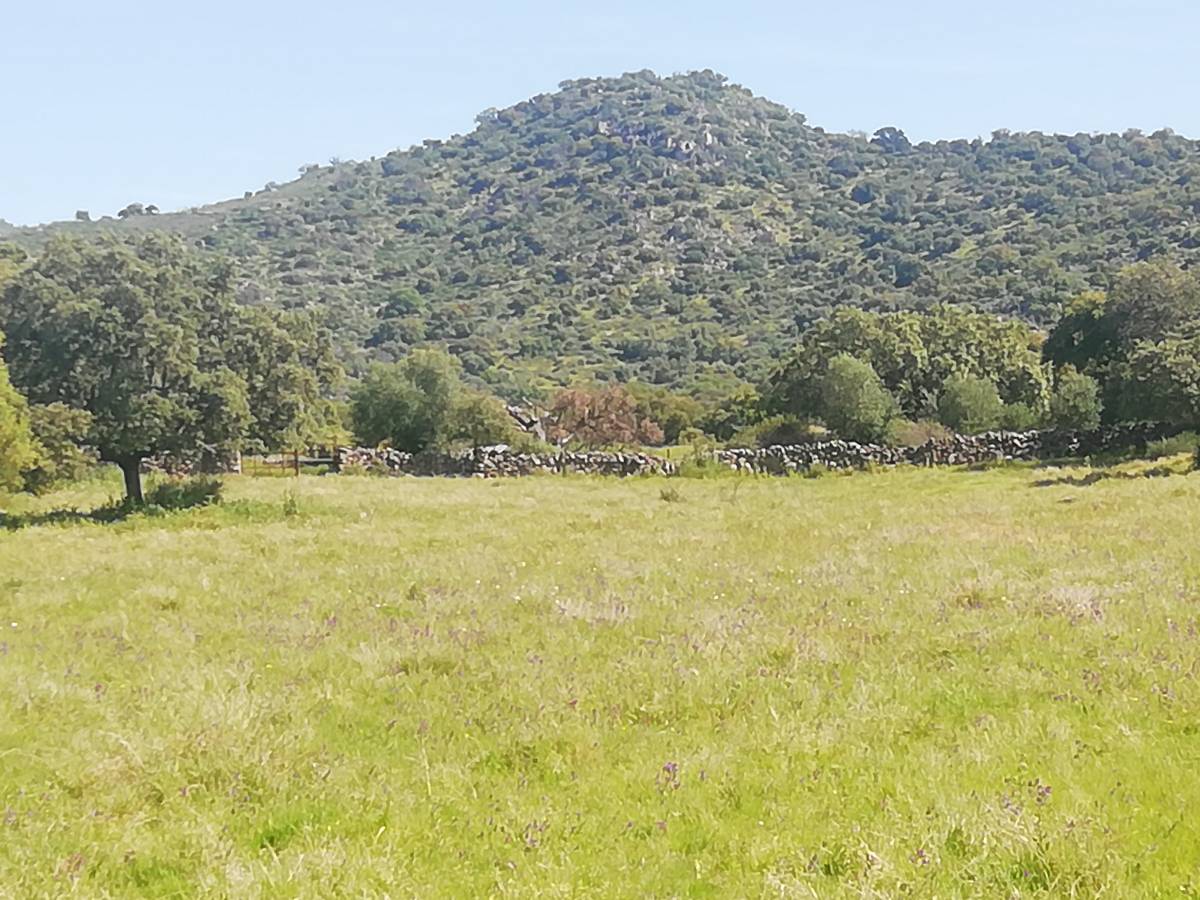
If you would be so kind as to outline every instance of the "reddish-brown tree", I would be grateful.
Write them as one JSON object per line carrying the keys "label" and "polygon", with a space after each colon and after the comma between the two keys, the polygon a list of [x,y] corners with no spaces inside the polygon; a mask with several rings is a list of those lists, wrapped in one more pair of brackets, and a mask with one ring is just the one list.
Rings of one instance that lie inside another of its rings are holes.
{"label": "reddish-brown tree", "polygon": [[639,414],[636,399],[622,386],[611,386],[600,388],[574,388],[561,390],[554,398],[550,407],[552,425],[548,433],[549,438],[560,444],[571,442],[589,448],[628,444],[657,444],[663,441],[663,431],[657,423]]}

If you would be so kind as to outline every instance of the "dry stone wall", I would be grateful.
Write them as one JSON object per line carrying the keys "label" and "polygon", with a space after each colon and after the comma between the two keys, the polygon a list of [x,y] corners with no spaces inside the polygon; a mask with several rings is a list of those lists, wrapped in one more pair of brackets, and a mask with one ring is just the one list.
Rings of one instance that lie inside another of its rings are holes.
{"label": "dry stone wall", "polygon": [[1182,429],[1158,424],[1140,423],[1080,432],[1042,431],[1016,432],[989,432],[977,435],[956,435],[946,440],[932,440],[915,447],[896,447],[840,441],[829,441],[754,449],[727,449],[714,452],[717,461],[739,471],[773,474],[807,471],[817,466],[835,470],[876,466],[891,466],[903,463],[926,466],[937,465],[975,465],[993,462],[1038,460],[1084,457],[1104,452],[1145,446],[1149,442],[1177,434]]}
{"label": "dry stone wall", "polygon": [[571,473],[620,476],[641,475],[674,475],[677,466],[671,461],[646,453],[589,451],[542,454],[518,453],[504,446],[495,446],[453,453],[433,453],[411,454],[392,449],[338,448],[335,454],[335,467],[339,470],[354,467],[397,475],[479,477],[499,477]]}
{"label": "dry stone wall", "polygon": [[[915,447],[900,447],[835,440],[753,449],[734,448],[712,451],[710,458],[717,463],[742,472],[777,475],[811,471],[816,467],[837,470],[900,465],[972,465],[995,462],[1084,457],[1103,452],[1136,447],[1179,433],[1180,428],[1156,424],[1132,424],[1081,432],[1034,431],[1024,432],[995,432],[930,441]],[[355,468],[395,475],[479,477],[502,477],[570,473],[620,476],[677,474],[676,463],[646,453],[597,451],[538,454],[518,453],[503,445],[453,453],[410,454],[393,449],[339,448],[334,452],[334,468],[339,471]]]}

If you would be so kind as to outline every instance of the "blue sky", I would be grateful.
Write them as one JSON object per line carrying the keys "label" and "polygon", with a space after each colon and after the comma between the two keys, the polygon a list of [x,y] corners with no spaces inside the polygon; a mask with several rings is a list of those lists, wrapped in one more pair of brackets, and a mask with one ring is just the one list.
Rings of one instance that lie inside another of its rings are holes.
{"label": "blue sky", "polygon": [[651,68],[663,74],[709,67],[833,130],[901,126],[913,139],[985,136],[997,128],[1074,132],[1169,128],[1200,138],[1195,41],[1200,32],[1200,4],[1192,0],[892,0],[789,0],[590,0],[409,1],[404,0],[140,2],[125,0],[43,0],[7,4],[0,21],[0,71],[5,83],[0,151],[0,218],[22,225],[72,216],[77,208],[103,216],[134,200],[174,209],[222,199],[291,177],[303,163],[380,155],[395,147],[469,130],[477,112],[551,90],[563,79]]}

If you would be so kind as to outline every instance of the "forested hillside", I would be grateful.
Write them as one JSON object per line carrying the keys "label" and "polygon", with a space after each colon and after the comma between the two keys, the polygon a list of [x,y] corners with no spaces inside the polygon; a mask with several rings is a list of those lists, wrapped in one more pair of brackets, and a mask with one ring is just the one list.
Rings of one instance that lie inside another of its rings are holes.
{"label": "forested hillside", "polygon": [[343,356],[353,370],[370,358],[395,358],[423,342],[445,342],[474,376],[513,397],[582,376],[644,380],[690,388],[762,376],[805,326],[841,304],[883,310],[952,301],[1049,325],[1070,297],[1100,287],[1123,265],[1161,254],[1185,263],[1200,258],[1200,143],[1171,133],[1073,136],[998,132],[989,139],[913,144],[895,127],[868,136],[829,133],[708,71],[666,78],[645,71],[616,78],[565,82],[560,91],[480,115],[474,132],[365,161],[306,167],[300,179],[207,208],[169,215],[135,204],[119,219],[5,233],[34,250],[48,231],[171,229],[244,261],[249,300],[321,309],[338,333]]}

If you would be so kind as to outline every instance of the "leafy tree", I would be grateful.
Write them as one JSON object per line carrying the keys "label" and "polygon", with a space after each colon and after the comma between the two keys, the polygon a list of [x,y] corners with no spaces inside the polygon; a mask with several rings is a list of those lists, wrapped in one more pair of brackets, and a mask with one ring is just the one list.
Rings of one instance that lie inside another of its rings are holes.
{"label": "leafy tree", "polygon": [[1200,426],[1200,327],[1193,326],[1159,341],[1140,341],[1133,346],[1126,359],[1110,376],[1111,393],[1119,404],[1119,418],[1127,420],[1157,420],[1192,427]]}
{"label": "leafy tree", "polygon": [[524,444],[524,437],[503,403],[496,397],[483,391],[464,389],[452,407],[452,421],[450,433],[453,440],[466,442],[473,448],[498,444]]}
{"label": "leafy tree", "polygon": [[[1097,406],[1109,420],[1155,419],[1193,423],[1192,387],[1196,323],[1200,318],[1200,273],[1182,269],[1166,260],[1155,260],[1124,268],[1115,278],[1108,295],[1086,294],[1072,302],[1046,342],[1046,357],[1055,363],[1073,367],[1099,384]],[[1090,406],[1087,383],[1069,382],[1080,393],[1073,402]]]}
{"label": "leafy tree", "polygon": [[964,434],[976,434],[998,428],[1004,411],[1004,405],[994,382],[984,377],[956,375],[946,379],[938,405],[939,421],[955,431]]}
{"label": "leafy tree", "polygon": [[301,449],[310,444],[321,442],[330,431],[337,429],[339,413],[327,394],[342,380],[342,370],[333,353],[330,333],[309,313],[291,311],[276,313],[256,308],[239,310],[239,322],[225,333],[224,349],[229,365],[245,380],[245,391],[251,415],[244,442],[245,448],[259,452],[282,449]]}
{"label": "leafy tree", "polygon": [[879,442],[885,439],[892,421],[897,418],[899,411],[895,398],[889,393],[871,365],[848,354],[839,354],[832,359],[827,372],[819,384],[819,416],[837,435],[845,439],[863,442]]}
{"label": "leafy tree", "polygon": [[635,444],[662,444],[663,432],[657,423],[641,415],[636,401],[629,391],[619,385],[600,388],[575,388],[562,390],[553,399],[550,406],[550,414],[554,423],[549,432],[551,439],[564,444],[571,441],[588,448]]}
{"label": "leafy tree", "polygon": [[820,398],[819,386],[832,358],[844,353],[869,363],[898,402],[904,415],[913,420],[936,416],[946,380],[958,374],[992,379],[1000,388],[1002,400],[1043,409],[1050,384],[1047,369],[1040,357],[1038,335],[1022,323],[959,308],[939,307],[927,312],[870,313],[852,309],[839,310],[805,330],[792,353],[770,378],[764,404],[769,413],[788,413],[801,417],[817,414]]}
{"label": "leafy tree", "polygon": [[1087,291],[1069,301],[1062,315],[1051,331],[1043,347],[1045,359],[1058,366],[1069,365],[1081,371],[1108,363],[1119,354],[1121,338],[1115,319],[1109,312],[1107,294],[1096,291]]}
{"label": "leafy tree", "polygon": [[1078,371],[1072,366],[1066,366],[1058,373],[1049,406],[1049,423],[1052,427],[1065,430],[1090,430],[1099,427],[1103,408],[1099,384],[1091,377]]}
{"label": "leafy tree", "polygon": [[719,440],[727,440],[740,431],[756,424],[764,418],[763,402],[758,390],[748,385],[741,385],[733,388],[715,392],[702,401],[704,410],[696,423],[696,428]]}
{"label": "leafy tree", "polygon": [[0,244],[0,291],[4,286],[5,282],[12,279],[26,263],[28,259],[27,253],[19,247],[13,244]]}
{"label": "leafy tree", "polygon": [[12,379],[36,405],[64,404],[91,414],[85,443],[97,449],[100,459],[122,468],[128,500],[142,503],[141,464],[150,455],[165,455],[188,461],[234,453],[250,440],[274,441],[292,432],[301,410],[319,406],[320,377],[304,370],[303,360],[322,355],[319,350],[299,346],[296,335],[264,310],[247,308],[236,302],[232,269],[224,261],[190,252],[178,239],[153,233],[126,244],[109,238],[94,244],[60,237],[8,284],[0,301],[0,323],[9,334]]}
{"label": "leafy tree", "polygon": [[388,444],[405,452],[419,452],[448,444],[453,428],[453,407],[462,388],[460,364],[444,351],[421,349],[414,351],[397,364],[375,364],[351,393],[351,417],[354,433],[359,440],[370,445]]}
{"label": "leafy tree", "polygon": [[677,444],[683,432],[695,426],[704,415],[704,405],[700,400],[663,387],[634,382],[626,387],[636,401],[638,414],[642,419],[657,423],[663,431],[663,441],[667,444]]}
{"label": "leafy tree", "polygon": [[47,405],[34,405],[29,409],[31,430],[37,445],[37,457],[33,464],[23,472],[24,488],[33,493],[43,493],[58,485],[80,479],[95,463],[95,456],[83,446],[91,425],[91,416],[86,411],[70,407],[60,402]]}
{"label": "leafy tree", "polygon": [[1120,272],[1113,284],[1105,312],[1114,322],[1125,348],[1144,340],[1157,341],[1200,318],[1200,272],[1182,269],[1170,261],[1161,259],[1128,267]]}
{"label": "leafy tree", "polygon": [[462,364],[443,350],[419,349],[413,351],[398,363],[373,365],[352,393],[350,412],[353,430],[360,441],[373,445],[387,443],[406,452],[447,449],[456,442],[466,442],[476,447],[491,444],[517,442],[521,436],[503,404],[492,395],[466,387],[462,381]]}
{"label": "leafy tree", "polygon": [[[38,449],[31,430],[27,403],[12,385],[2,357],[0,357],[0,490],[15,491],[24,487],[24,473],[35,464],[38,456]],[[3,335],[0,333],[0,350],[4,350]]]}
{"label": "leafy tree", "polygon": [[1104,372],[1108,365],[1125,357],[1139,341],[1159,341],[1200,318],[1200,274],[1182,269],[1164,259],[1129,266],[1116,275],[1110,293],[1086,292],[1073,299],[1051,333],[1044,347],[1046,358],[1057,365],[1071,365],[1081,371]]}

